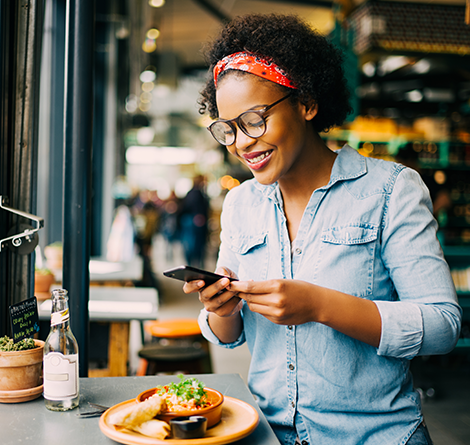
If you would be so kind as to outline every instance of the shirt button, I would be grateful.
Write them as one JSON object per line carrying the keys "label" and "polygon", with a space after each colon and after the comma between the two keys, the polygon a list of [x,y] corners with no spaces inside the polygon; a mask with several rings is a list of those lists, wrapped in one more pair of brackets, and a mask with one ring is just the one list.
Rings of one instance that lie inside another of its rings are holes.
{"label": "shirt button", "polygon": [[295,403],[293,400],[291,403],[292,408],[295,408]]}
{"label": "shirt button", "polygon": [[302,249],[300,248],[296,248],[295,251],[296,254],[300,255],[302,253]]}
{"label": "shirt button", "polygon": [[295,368],[296,367],[292,364],[289,364],[289,368],[290,370],[294,370]]}
{"label": "shirt button", "polygon": [[291,326],[290,324],[288,327],[289,330],[292,330],[293,328],[292,324]]}

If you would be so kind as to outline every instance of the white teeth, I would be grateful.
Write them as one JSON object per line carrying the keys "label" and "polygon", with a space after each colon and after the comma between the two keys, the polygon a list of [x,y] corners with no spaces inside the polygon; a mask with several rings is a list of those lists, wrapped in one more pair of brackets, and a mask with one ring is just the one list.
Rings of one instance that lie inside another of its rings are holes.
{"label": "white teeth", "polygon": [[265,158],[270,154],[270,152],[266,152],[255,158],[249,159],[247,159],[248,162],[253,164],[261,161]]}

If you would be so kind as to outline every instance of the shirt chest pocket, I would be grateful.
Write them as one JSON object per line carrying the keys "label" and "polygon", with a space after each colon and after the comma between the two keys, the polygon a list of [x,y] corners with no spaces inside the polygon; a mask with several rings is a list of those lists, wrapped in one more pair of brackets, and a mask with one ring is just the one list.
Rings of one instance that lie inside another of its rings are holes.
{"label": "shirt chest pocket", "polygon": [[266,279],[269,263],[269,252],[267,240],[267,233],[261,233],[259,234],[236,237],[231,238],[230,243],[230,249],[236,254],[239,263],[238,276],[240,280],[245,280],[252,279],[256,281]]}
{"label": "shirt chest pocket", "polygon": [[363,297],[371,295],[373,288],[373,280],[374,264],[378,242],[378,227],[368,224],[358,223],[345,226],[328,228],[322,232],[321,239],[320,253],[315,274],[317,283],[326,287],[332,288],[353,295]]}

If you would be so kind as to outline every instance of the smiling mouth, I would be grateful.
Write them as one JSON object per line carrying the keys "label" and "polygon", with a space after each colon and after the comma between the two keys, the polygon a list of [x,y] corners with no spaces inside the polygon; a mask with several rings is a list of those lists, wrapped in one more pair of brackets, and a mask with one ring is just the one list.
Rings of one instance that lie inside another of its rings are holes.
{"label": "smiling mouth", "polygon": [[272,152],[272,150],[265,152],[255,157],[251,158],[245,157],[245,160],[250,164],[256,164],[262,161],[269,156]]}

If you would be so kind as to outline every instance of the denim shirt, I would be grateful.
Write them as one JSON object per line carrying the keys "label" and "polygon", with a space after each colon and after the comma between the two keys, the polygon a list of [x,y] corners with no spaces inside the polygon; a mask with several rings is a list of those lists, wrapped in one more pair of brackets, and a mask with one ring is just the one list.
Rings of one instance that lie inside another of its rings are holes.
{"label": "denim shirt", "polygon": [[235,343],[222,344],[212,332],[207,321],[208,313],[202,309],[199,320],[203,334],[210,342],[232,349],[246,341],[252,356],[248,384],[282,444],[293,444],[297,435],[303,444],[318,445],[405,444],[422,420],[419,395],[414,391],[409,368],[409,360],[418,355],[445,354],[452,350],[458,339],[462,315],[451,276],[436,236],[437,224],[432,214],[432,205],[428,191],[417,172],[400,164],[364,157],[347,146],[338,151],[328,185],[314,191],[304,212],[294,244],[290,243],[280,190],[277,184],[264,186],[252,179],[229,192],[223,205],[221,242],[218,265],[230,268],[242,280],[297,279],[375,301],[382,319],[381,341],[377,348],[354,339],[322,324],[311,322],[295,326],[276,325],[243,305],[242,314],[244,330]]}

